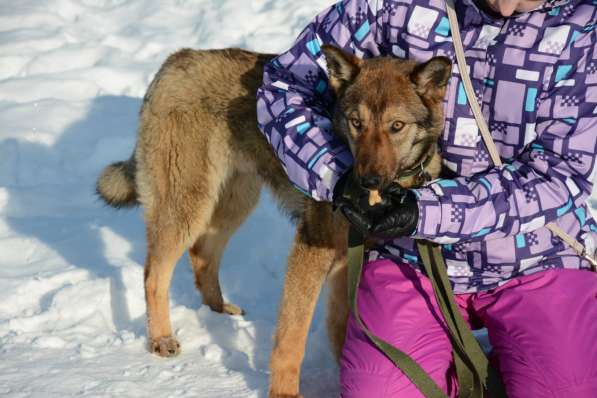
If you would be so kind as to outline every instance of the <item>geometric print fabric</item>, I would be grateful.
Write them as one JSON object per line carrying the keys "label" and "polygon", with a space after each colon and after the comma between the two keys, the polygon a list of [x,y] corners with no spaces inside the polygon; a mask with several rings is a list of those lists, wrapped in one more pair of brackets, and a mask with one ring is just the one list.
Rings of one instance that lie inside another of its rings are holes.
{"label": "geometric print fabric", "polygon": [[[456,66],[445,97],[446,127],[440,143],[445,166],[459,176],[455,179],[435,181],[416,192],[419,198],[420,215],[416,236],[441,243],[446,261],[457,265],[458,273],[450,276],[456,292],[471,292],[493,288],[516,276],[556,267],[579,268],[589,266],[543,227],[553,220],[578,240],[596,241],[597,226],[592,219],[585,203],[591,192],[597,147],[597,12],[592,0],[549,0],[534,11],[509,18],[498,18],[479,10],[471,0],[455,0],[469,71],[475,92],[505,165],[499,168],[493,167],[477,129]],[[351,152],[334,136],[328,116],[332,98],[328,89],[325,60],[320,50],[322,43],[333,44],[360,57],[397,56],[423,61],[439,55],[455,59],[444,2],[439,0],[391,0],[379,1],[345,0],[324,11],[303,31],[292,48],[275,59],[266,69],[263,85],[258,93],[258,117],[260,127],[274,148],[291,180],[298,189],[317,200],[330,200],[334,183],[352,164]],[[369,253],[370,259],[381,257],[406,261],[417,267],[418,255],[410,238],[382,244]]]}

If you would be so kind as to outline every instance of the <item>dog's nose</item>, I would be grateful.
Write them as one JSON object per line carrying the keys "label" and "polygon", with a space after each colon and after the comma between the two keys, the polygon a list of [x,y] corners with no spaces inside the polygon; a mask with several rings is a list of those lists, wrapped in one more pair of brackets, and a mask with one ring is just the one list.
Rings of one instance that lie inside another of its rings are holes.
{"label": "dog's nose", "polygon": [[362,187],[368,189],[378,188],[380,185],[381,181],[381,177],[378,175],[373,174],[369,174],[361,177],[360,182]]}

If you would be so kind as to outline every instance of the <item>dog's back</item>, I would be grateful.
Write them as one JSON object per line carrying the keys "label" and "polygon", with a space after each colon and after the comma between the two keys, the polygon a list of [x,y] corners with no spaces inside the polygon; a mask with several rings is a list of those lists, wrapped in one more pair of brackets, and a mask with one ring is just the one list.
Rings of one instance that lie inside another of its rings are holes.
{"label": "dog's back", "polygon": [[[262,81],[264,66],[273,56],[249,52],[240,49],[202,50],[183,49],[173,54],[165,61],[147,90],[140,113],[140,121],[137,146],[131,159],[108,166],[98,180],[97,191],[104,201],[114,207],[125,207],[141,203],[146,209],[152,207],[157,195],[155,183],[163,185],[194,186],[193,195],[209,195],[209,191],[199,186],[197,181],[213,180],[226,181],[236,172],[248,177],[256,174],[269,186],[281,207],[295,219],[302,210],[304,199],[290,184],[280,164],[266,140],[258,130],[255,107],[255,94]],[[212,190],[216,196],[220,188]]]}

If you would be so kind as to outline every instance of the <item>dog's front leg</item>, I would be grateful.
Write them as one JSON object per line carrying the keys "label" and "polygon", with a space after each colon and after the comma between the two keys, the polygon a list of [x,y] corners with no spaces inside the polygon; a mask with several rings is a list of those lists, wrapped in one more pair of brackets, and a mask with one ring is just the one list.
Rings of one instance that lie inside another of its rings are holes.
{"label": "dog's front leg", "polygon": [[270,362],[271,378],[269,394],[269,398],[292,398],[301,397],[299,393],[300,369],[304,354],[308,332],[321,288],[333,261],[335,251],[331,246],[330,242],[316,242],[317,238],[310,236],[309,231],[310,226],[302,223],[297,230],[294,245],[290,255],[284,289],[274,341],[274,345]]}
{"label": "dog's front leg", "polygon": [[344,244],[342,250],[338,252],[331,271],[327,278],[329,289],[329,294],[327,304],[327,330],[333,354],[339,362],[345,338],[348,315],[350,310],[349,306],[347,282],[346,249]]}

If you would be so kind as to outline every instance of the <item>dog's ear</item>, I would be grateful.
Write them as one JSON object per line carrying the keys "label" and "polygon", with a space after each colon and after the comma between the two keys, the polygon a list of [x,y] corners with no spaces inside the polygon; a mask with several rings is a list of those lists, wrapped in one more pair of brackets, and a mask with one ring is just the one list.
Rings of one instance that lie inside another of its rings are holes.
{"label": "dog's ear", "polygon": [[417,93],[424,97],[439,97],[443,98],[448,81],[451,75],[452,65],[451,61],[448,57],[439,56],[416,66],[411,74],[411,79],[415,85]]}
{"label": "dog's ear", "polygon": [[355,79],[359,72],[362,64],[362,60],[355,56],[347,53],[335,47],[328,45],[323,45],[321,49],[325,56],[327,65],[329,82],[334,91],[338,92]]}

